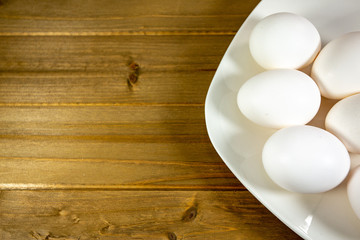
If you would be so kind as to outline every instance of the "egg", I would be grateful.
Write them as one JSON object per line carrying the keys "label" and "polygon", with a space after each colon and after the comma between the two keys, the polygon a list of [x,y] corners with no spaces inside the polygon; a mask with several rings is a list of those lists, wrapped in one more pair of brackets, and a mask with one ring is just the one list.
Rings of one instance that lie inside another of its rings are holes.
{"label": "egg", "polygon": [[359,67],[360,59],[360,31],[355,32],[351,32],[344,35],[329,42],[321,51],[313,64],[311,72],[311,76],[317,83],[323,96],[332,99],[341,99],[347,96],[360,92],[360,65]]}
{"label": "egg", "polygon": [[301,193],[318,193],[327,191],[334,188],[342,182],[348,174],[350,167],[350,157],[348,152],[342,142],[332,134],[320,128],[306,125],[294,126],[281,129],[274,133],[266,142],[263,148],[262,156],[262,160],[264,168],[269,177],[279,186],[289,191]]}
{"label": "egg", "polygon": [[355,153],[360,153],[360,94],[356,94],[345,98],[336,103],[330,110],[327,115],[325,121],[325,128],[332,133],[338,137],[344,144],[349,151]]}
{"label": "egg", "polygon": [[347,183],[347,193],[349,201],[351,206],[358,218],[360,218],[360,166],[358,166],[351,170],[350,176],[349,174],[349,179]]}
{"label": "egg", "polygon": [[319,33],[313,24],[305,18],[297,14],[286,12],[281,12],[267,16],[258,22],[250,33],[249,46],[251,54],[256,62],[265,69],[275,69],[284,68],[297,69],[305,67],[313,62],[321,47],[321,39]]}
{"label": "egg", "polygon": [[321,100],[321,96],[318,88],[314,81],[307,75],[300,71],[292,69],[276,69],[266,71],[256,75],[251,78],[244,83],[239,90],[237,96],[237,104],[243,115],[253,122],[259,125],[272,128],[281,128],[296,125],[306,124],[314,117],[319,109]]}

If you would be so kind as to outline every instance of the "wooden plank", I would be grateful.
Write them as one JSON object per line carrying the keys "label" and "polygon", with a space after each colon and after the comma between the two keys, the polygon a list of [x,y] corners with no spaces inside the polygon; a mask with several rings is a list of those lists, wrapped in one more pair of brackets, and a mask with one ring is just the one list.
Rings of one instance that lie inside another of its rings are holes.
{"label": "wooden plank", "polygon": [[0,197],[0,236],[4,239],[70,240],[87,239],[100,239],[104,240],[121,239],[223,239],[279,240],[279,236],[285,236],[289,240],[301,239],[283,224],[264,207],[247,191],[182,191],[172,192],[171,195],[166,191],[18,191],[2,191]]}
{"label": "wooden plank", "polygon": [[0,35],[24,35],[35,34],[39,35],[54,34],[95,34],[99,35],[103,34],[172,34],[176,33],[187,34],[199,34],[203,33],[208,34],[233,34],[240,26],[247,16],[257,4],[257,1],[231,1],[201,0],[194,2],[190,2],[185,0],[175,1],[158,0],[149,2],[145,0],[129,1],[122,1],[108,0],[104,1],[88,0],[82,0],[74,2],[70,1],[54,1],[50,0],[40,1],[14,0],[16,1],[2,1],[0,16]]}
{"label": "wooden plank", "polygon": [[193,162],[178,161],[132,160],[102,159],[69,159],[17,157],[10,158],[0,157],[0,164],[1,171],[0,176],[0,189],[123,189],[129,189],[146,190],[150,189],[167,190],[211,190],[242,189],[244,188],[223,163],[219,162],[212,163],[199,161]]}
{"label": "wooden plank", "polygon": [[138,159],[162,161],[188,161],[219,162],[219,159],[210,144],[207,136],[177,135],[172,136],[162,135],[152,136],[142,135],[128,136],[117,135],[97,136],[93,135],[75,136],[71,135],[65,136],[58,136],[2,135],[0,138],[0,143],[2,147],[0,150],[0,156],[9,157],[60,158],[93,159],[119,159],[138,160]]}
{"label": "wooden plank", "polygon": [[233,36],[114,36],[110,37],[98,36],[94,36],[88,37],[0,37],[0,70],[4,72],[10,71],[15,72],[65,71],[66,72],[73,71],[88,72],[117,73],[119,77],[127,76],[129,71],[129,61],[134,60],[140,67],[140,74],[151,71],[156,71],[164,74],[168,71],[198,71],[215,70],[218,64]]}
{"label": "wooden plank", "polygon": [[[0,189],[22,189],[26,188],[41,189],[51,189],[55,188],[68,189],[91,188],[124,189],[132,188],[141,189],[237,189],[242,188],[238,181],[226,167],[213,148],[205,132],[205,125],[198,123],[203,120],[198,107],[161,107],[132,106],[128,107],[96,107],[24,108],[0,108],[0,143],[2,147],[0,151]],[[202,134],[194,135],[195,131]]]}
{"label": "wooden plank", "polygon": [[[34,102],[55,103],[59,102],[84,103],[142,103],[146,102],[165,103],[203,103],[209,85],[222,56],[231,40],[232,36],[203,36],[199,37],[191,36],[135,37],[130,37],[0,37],[0,103],[23,103]],[[129,66],[130,62],[137,63],[140,69],[136,77],[136,83],[129,85],[129,79],[135,76],[134,70]]]}
{"label": "wooden plank", "polygon": [[101,136],[112,135],[127,135],[131,136],[140,135],[207,135],[204,117],[204,105],[160,105],[155,104],[151,105],[132,104],[126,105],[92,105],[78,106],[77,104],[61,106],[53,105],[37,105],[33,103],[27,103],[30,105],[10,106],[0,106],[0,135],[42,135],[63,136],[72,135],[76,136],[87,135]]}
{"label": "wooden plank", "polygon": [[156,71],[144,70],[139,77],[137,83],[129,86],[128,79],[131,73],[126,68],[116,73],[100,73],[96,74],[82,73],[44,72],[38,73],[30,72],[22,73],[16,72],[0,73],[0,104],[23,103],[106,103],[110,104],[119,103],[168,103],[172,104],[181,103],[204,104],[206,94],[215,71],[178,71],[174,70],[163,73]]}

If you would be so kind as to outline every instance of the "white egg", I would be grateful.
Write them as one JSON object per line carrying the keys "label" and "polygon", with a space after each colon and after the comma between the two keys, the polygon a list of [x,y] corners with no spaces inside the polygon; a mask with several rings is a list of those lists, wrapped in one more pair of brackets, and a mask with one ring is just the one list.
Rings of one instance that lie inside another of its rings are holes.
{"label": "white egg", "polygon": [[358,218],[360,218],[360,166],[358,166],[351,170],[351,172],[349,176],[349,179],[347,183],[347,193],[349,201],[351,206]]}
{"label": "white egg", "polygon": [[345,98],[336,103],[330,110],[327,115],[325,121],[325,128],[339,138],[344,144],[349,151],[355,153],[360,153],[360,94],[356,94]]}
{"label": "white egg", "polygon": [[321,96],[318,88],[314,81],[306,74],[297,70],[289,69],[278,69],[274,70],[269,70],[256,75],[245,82],[240,89],[237,96],[237,103],[240,110],[247,118],[255,123],[266,127],[275,128],[281,128],[296,125],[306,124],[314,117],[319,109],[321,100]]}
{"label": "white egg", "polygon": [[331,41],[323,48],[314,62],[312,69],[311,76],[317,83],[323,96],[332,99],[341,99],[347,96],[360,92],[360,65],[359,67],[360,59],[360,31],[356,32],[351,32]]}
{"label": "white egg", "polygon": [[264,167],[266,172],[273,181],[281,187],[290,191],[302,193],[317,193],[327,191],[337,186],[344,180],[348,173],[350,168],[350,157],[345,147],[340,140],[330,133],[320,128],[306,125],[296,126],[281,129],[276,132],[268,139],[263,148],[262,157]]}
{"label": "white egg", "polygon": [[319,33],[313,24],[305,18],[294,13],[280,12],[266,17],[256,24],[250,35],[249,44],[251,54],[256,62],[265,69],[273,69],[286,68],[297,69],[305,67],[313,61],[321,48],[321,41]]}

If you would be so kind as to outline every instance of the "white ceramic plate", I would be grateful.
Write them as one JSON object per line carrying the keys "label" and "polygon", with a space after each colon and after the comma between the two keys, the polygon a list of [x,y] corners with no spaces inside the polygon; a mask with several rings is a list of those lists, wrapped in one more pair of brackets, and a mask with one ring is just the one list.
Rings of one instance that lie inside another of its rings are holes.
{"label": "white ceramic plate", "polygon": [[[208,133],[212,143],[218,153],[230,169],[246,188],[275,215],[299,235],[305,239],[320,240],[337,240],[360,239],[360,222],[353,212],[348,201],[346,191],[346,181],[333,190],[320,194],[298,194],[285,191],[274,184],[268,177],[264,171],[261,160],[262,147],[266,140],[274,131],[256,125],[247,120],[239,111],[236,104],[236,94],[243,82],[257,73],[264,71],[253,61],[248,48],[248,38],[251,30],[256,23],[265,16],[282,11],[292,12],[303,16],[310,20],[318,29],[322,38],[323,46],[332,39],[350,31],[360,30],[360,1],[356,0],[263,0],[248,17],[234,38],[225,54],[211,83],[205,102],[205,114]],[[312,125],[323,126],[324,116],[334,102],[324,100],[320,112],[311,123]],[[352,155],[352,166],[357,165],[360,159],[360,155]]]}

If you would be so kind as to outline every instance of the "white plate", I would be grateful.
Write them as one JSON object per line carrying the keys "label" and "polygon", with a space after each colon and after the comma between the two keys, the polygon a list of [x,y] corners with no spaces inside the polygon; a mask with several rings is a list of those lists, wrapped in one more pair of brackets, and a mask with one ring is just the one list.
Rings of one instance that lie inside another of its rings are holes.
{"label": "white plate", "polygon": [[[276,186],[268,177],[264,171],[261,160],[261,153],[264,142],[275,131],[260,127],[248,121],[239,111],[236,104],[236,94],[242,83],[255,74],[264,71],[253,60],[248,49],[248,39],[250,31],[257,22],[264,17],[273,13],[285,11],[299,14],[310,20],[318,29],[322,38],[323,46],[332,39],[350,31],[360,30],[360,1],[356,0],[263,0],[248,17],[234,38],[225,54],[211,83],[205,102],[205,116],[208,133],[212,143],[220,156],[234,174],[251,193],[275,215],[299,235],[305,239],[322,240],[335,240],[360,239],[360,222],[353,212],[349,204],[346,193],[346,181],[333,190],[320,194],[299,194],[288,192]],[[335,102],[325,101],[324,107],[312,122],[313,125],[322,126],[327,109]],[[360,160],[360,155],[352,155],[353,166]]]}

